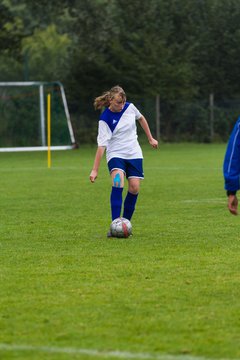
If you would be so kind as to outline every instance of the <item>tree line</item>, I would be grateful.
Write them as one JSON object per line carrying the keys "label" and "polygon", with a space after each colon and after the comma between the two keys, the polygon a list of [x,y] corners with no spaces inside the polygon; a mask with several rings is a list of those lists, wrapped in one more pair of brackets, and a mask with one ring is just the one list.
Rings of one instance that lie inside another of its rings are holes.
{"label": "tree line", "polygon": [[225,140],[239,111],[240,79],[239,65],[240,51],[240,0],[151,0],[147,1],[133,0],[63,0],[54,2],[30,0],[0,0],[0,81],[22,81],[26,80],[49,81],[59,80],[64,84],[76,131],[83,139],[97,127],[93,119],[99,117],[92,111],[93,98],[117,83],[123,86],[129,98],[136,102],[154,118],[155,97],[159,94],[161,101],[162,137],[168,139],[187,139],[201,141],[209,141],[209,95],[214,93],[215,105],[215,132],[220,139]]}

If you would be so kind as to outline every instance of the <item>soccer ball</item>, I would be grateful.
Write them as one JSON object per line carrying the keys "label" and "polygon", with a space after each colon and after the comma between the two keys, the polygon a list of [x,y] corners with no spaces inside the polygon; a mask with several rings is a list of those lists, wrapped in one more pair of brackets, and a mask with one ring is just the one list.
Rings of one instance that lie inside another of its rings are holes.
{"label": "soccer ball", "polygon": [[132,233],[132,227],[131,223],[128,219],[121,217],[120,217],[113,220],[110,226],[110,228],[112,236],[119,238],[125,238],[129,237]]}

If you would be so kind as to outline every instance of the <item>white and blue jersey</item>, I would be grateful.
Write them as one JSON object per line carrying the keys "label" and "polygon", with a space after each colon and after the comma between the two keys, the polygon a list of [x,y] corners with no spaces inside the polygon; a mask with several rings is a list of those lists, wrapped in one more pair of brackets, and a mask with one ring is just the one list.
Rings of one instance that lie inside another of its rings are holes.
{"label": "white and blue jersey", "polygon": [[228,143],[224,160],[223,169],[225,184],[225,189],[231,191],[236,191],[240,189],[240,117],[239,117],[230,136],[229,142]]}
{"label": "white and blue jersey", "polygon": [[113,158],[132,159],[142,159],[143,157],[142,151],[138,141],[137,131],[136,120],[140,119],[142,115],[136,107],[131,103],[126,102],[122,111],[120,112],[112,112],[110,109],[106,108],[103,112],[100,117],[98,131],[98,135],[97,140],[98,146],[102,146],[106,147],[106,151],[107,163]]}

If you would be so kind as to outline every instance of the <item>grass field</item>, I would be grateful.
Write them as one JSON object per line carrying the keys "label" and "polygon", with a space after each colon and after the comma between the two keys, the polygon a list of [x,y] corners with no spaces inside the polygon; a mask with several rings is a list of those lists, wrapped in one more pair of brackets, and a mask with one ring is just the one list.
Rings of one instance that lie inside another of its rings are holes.
{"label": "grass field", "polygon": [[130,239],[107,239],[106,234],[110,221],[109,197],[111,185],[104,158],[101,165],[99,177],[94,185],[90,183],[89,176],[95,153],[95,147],[84,147],[74,151],[56,152],[52,153],[52,169],[47,169],[47,153],[0,153],[0,359],[49,360],[82,359],[140,359],[173,360],[240,359],[240,217],[231,216],[226,207],[226,196],[223,189],[222,164],[225,148],[225,144],[163,144],[156,152],[147,146],[143,147],[145,158],[144,163],[145,179],[141,184],[141,191],[132,223],[134,236]]}

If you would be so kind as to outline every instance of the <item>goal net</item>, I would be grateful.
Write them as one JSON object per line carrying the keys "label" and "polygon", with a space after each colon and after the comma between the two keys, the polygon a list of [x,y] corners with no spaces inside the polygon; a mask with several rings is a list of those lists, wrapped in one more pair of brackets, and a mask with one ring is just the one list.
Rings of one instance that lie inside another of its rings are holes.
{"label": "goal net", "polygon": [[47,150],[47,95],[51,94],[51,150],[59,150],[72,149],[77,147],[70,118],[67,102],[63,85],[59,82],[50,83],[44,82],[0,82],[0,152],[23,151],[30,151]]}

